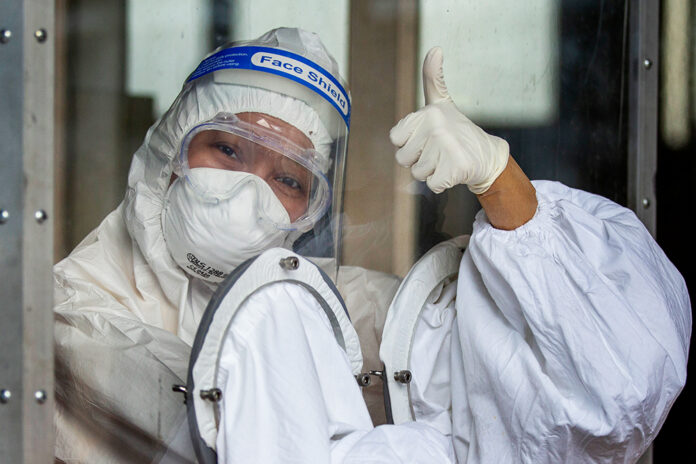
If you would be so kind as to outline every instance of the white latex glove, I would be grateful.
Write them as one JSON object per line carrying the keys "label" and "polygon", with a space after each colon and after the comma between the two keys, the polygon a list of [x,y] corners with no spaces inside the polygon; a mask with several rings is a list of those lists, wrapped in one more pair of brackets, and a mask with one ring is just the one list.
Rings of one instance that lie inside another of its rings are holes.
{"label": "white latex glove", "polygon": [[443,53],[441,47],[434,47],[426,55],[423,66],[423,81],[426,106],[402,119],[390,132],[390,139],[397,148],[396,161],[404,167],[410,167],[413,177],[426,183],[433,192],[440,193],[446,189],[458,184],[466,184],[473,193],[480,194],[485,192],[506,167],[509,156],[509,147],[506,141],[498,137],[487,134],[459,111],[447,91],[442,69]]}

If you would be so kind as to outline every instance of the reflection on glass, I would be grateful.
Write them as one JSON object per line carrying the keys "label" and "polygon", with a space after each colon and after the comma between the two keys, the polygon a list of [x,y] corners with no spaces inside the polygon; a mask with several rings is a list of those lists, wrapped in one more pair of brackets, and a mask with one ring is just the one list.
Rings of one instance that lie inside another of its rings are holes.
{"label": "reflection on glass", "polygon": [[[535,126],[547,124],[556,117],[558,110],[558,43],[559,39],[558,2],[554,0],[544,0],[483,2],[472,0],[422,0],[420,13],[419,64],[429,49],[436,44],[442,46],[445,53],[445,75],[450,93],[456,103],[473,121],[489,126]],[[422,102],[422,86],[419,79],[419,98]]]}
{"label": "reflection on glass", "polygon": [[[508,141],[513,156],[531,179],[558,180],[570,186],[605,196],[621,204],[627,204],[627,147],[626,116],[628,80],[626,70],[627,48],[627,3],[623,2],[542,1],[522,2],[484,2],[437,0],[422,0],[421,5],[421,26],[420,53],[424,54],[430,45],[441,44],[445,50],[445,74],[452,96],[462,110],[489,132]],[[474,214],[480,209],[478,202],[462,185],[436,196],[424,189],[420,204],[420,224],[418,249],[422,253],[444,238],[471,232]]]}
{"label": "reflection on glass", "polygon": [[277,2],[277,0],[241,0],[233,3],[231,14],[230,40],[247,40],[258,36],[271,29],[282,26],[297,27],[319,34],[324,44],[335,58],[344,77],[348,77],[348,50],[349,4],[348,0],[336,0],[329,3],[322,0],[298,0],[290,2]]}
{"label": "reflection on glass", "polygon": [[212,43],[210,7],[207,3],[194,0],[129,0],[127,4],[126,37],[126,93],[131,96],[153,97],[155,117],[162,115],[180,91],[181,87],[189,72],[195,68],[205,54],[211,51]]}
{"label": "reflection on glass", "polygon": [[126,92],[132,96],[145,96],[153,98],[156,118],[164,113],[178,93],[187,75],[214,46],[214,40],[219,43],[228,40],[247,40],[259,36],[268,30],[282,26],[298,27],[318,33],[335,56],[344,75],[348,73],[348,1],[344,0],[332,3],[331,8],[326,8],[325,3],[317,0],[304,0],[279,4],[271,0],[242,1],[230,3],[212,13],[211,4],[192,0],[129,0],[127,4],[126,39]]}

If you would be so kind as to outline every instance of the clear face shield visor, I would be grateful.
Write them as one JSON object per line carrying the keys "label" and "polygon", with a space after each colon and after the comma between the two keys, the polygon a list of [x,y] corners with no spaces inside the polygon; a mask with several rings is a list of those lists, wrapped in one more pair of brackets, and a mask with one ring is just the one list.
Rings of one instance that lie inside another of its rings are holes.
{"label": "clear face shield visor", "polygon": [[[223,202],[251,184],[263,194],[255,197],[266,199],[270,196],[273,201],[257,201],[258,205],[251,205],[259,222],[287,233],[285,245],[305,257],[316,258],[315,263],[335,275],[339,258],[345,162],[351,108],[350,95],[336,69],[328,70],[315,62],[310,54],[286,37],[290,48],[282,48],[278,37],[267,42],[238,43],[223,47],[205,59],[189,77],[187,83],[196,82],[217,87],[219,101],[229,101],[229,108],[223,108],[215,117],[192,128],[183,139],[174,169],[201,198],[214,204]],[[224,177],[229,177],[231,182],[225,184]],[[242,176],[249,182],[238,181]]]}
{"label": "clear face shield visor", "polygon": [[[315,150],[309,138],[295,127],[277,118],[261,113],[248,112],[236,114],[221,113],[211,120],[198,125],[188,132],[182,142],[175,170],[205,202],[218,203],[236,195],[242,190],[251,187],[266,190],[257,192],[256,198],[261,198],[269,192],[257,179],[263,180],[286,211],[288,216],[281,215],[265,201],[260,201],[256,204],[259,220],[280,230],[305,232],[312,228],[329,209],[332,197],[330,181],[328,177],[335,154]],[[224,172],[235,172],[251,174],[256,177],[246,176],[239,181],[229,175],[226,183]],[[218,175],[210,176],[210,169],[205,175],[197,168],[213,168]]]}

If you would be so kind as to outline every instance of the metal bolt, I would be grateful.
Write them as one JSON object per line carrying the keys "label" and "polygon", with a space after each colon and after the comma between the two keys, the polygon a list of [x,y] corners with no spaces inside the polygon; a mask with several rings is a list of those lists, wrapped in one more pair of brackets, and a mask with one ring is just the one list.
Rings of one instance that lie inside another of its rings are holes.
{"label": "metal bolt", "polygon": [[38,42],[42,43],[46,41],[47,39],[47,33],[45,29],[42,28],[35,31],[34,36]]}
{"label": "metal bolt", "polygon": [[184,385],[179,384],[175,384],[173,385],[172,386],[172,391],[176,392],[183,393],[184,397],[184,404],[187,404],[187,392],[188,394],[187,387]]}
{"label": "metal bolt", "polygon": [[366,387],[370,385],[371,383],[371,378],[369,373],[361,373],[355,376],[357,382],[360,387]]}
{"label": "metal bolt", "polygon": [[279,263],[282,268],[286,270],[296,270],[299,266],[299,260],[298,258],[294,256],[289,256],[291,257],[282,258]]}
{"label": "metal bolt", "polygon": [[412,375],[410,371],[408,370],[402,370],[394,373],[394,378],[397,382],[401,383],[406,384],[410,383],[412,379]]}
{"label": "metal bolt", "polygon": [[212,402],[216,402],[220,401],[222,397],[222,393],[220,389],[218,388],[212,388],[214,389],[205,390],[201,390],[200,392],[200,396],[202,399],[207,400]]}
{"label": "metal bolt", "polygon": [[172,391],[177,392],[179,392],[185,394],[187,393],[187,387],[184,385],[179,384],[176,384],[172,385]]}
{"label": "metal bolt", "polygon": [[43,210],[37,210],[34,214],[34,216],[36,220],[39,224],[41,224],[46,221],[48,217],[47,213]]}
{"label": "metal bolt", "polygon": [[6,223],[9,219],[10,215],[8,211],[3,209],[0,209],[0,224],[2,224]]}
{"label": "metal bolt", "polygon": [[9,402],[12,396],[10,391],[6,389],[2,389],[1,391],[0,389],[0,402],[1,404],[5,404]]}
{"label": "metal bolt", "polygon": [[372,370],[368,373],[372,376],[376,376],[383,380],[384,377],[384,372],[382,371],[376,370]]}
{"label": "metal bolt", "polygon": [[47,399],[47,395],[45,391],[43,390],[37,390],[34,395],[35,399],[37,403],[41,404],[45,403]]}
{"label": "metal bolt", "polygon": [[653,63],[652,62],[650,59],[646,58],[643,62],[643,65],[645,69],[649,69],[651,68]]}
{"label": "metal bolt", "polygon": [[650,202],[649,198],[645,197],[647,198],[643,198],[641,204],[642,202],[642,206],[647,209],[648,208],[650,207]]}
{"label": "metal bolt", "polygon": [[0,32],[0,43],[5,43],[9,42],[12,36],[12,32],[10,30],[6,29],[1,29]]}

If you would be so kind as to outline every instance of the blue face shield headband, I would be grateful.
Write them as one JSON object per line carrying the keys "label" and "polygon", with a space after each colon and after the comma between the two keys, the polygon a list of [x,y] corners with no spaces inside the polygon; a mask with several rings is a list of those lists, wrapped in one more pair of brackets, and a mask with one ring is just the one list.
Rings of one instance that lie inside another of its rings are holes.
{"label": "blue face shield headband", "polygon": [[[333,108],[342,120],[347,131],[350,125],[351,103],[349,94],[339,79],[317,64],[298,54],[281,49],[256,46],[237,46],[223,49],[206,58],[188,78],[187,83],[210,73],[216,73],[216,81],[252,85],[247,78],[248,74],[239,71],[250,71],[279,77],[283,79],[274,81],[276,85],[266,85],[274,80],[256,78],[259,87],[265,88],[300,99],[317,108],[313,103],[318,96]],[[328,117],[320,109],[320,115],[331,133],[334,125],[333,123],[326,124]],[[301,91],[302,86],[313,93],[314,98]],[[301,86],[300,88],[289,85],[284,80],[289,80]],[[234,72],[220,73],[225,70]],[[218,74],[225,77],[218,79]]]}

